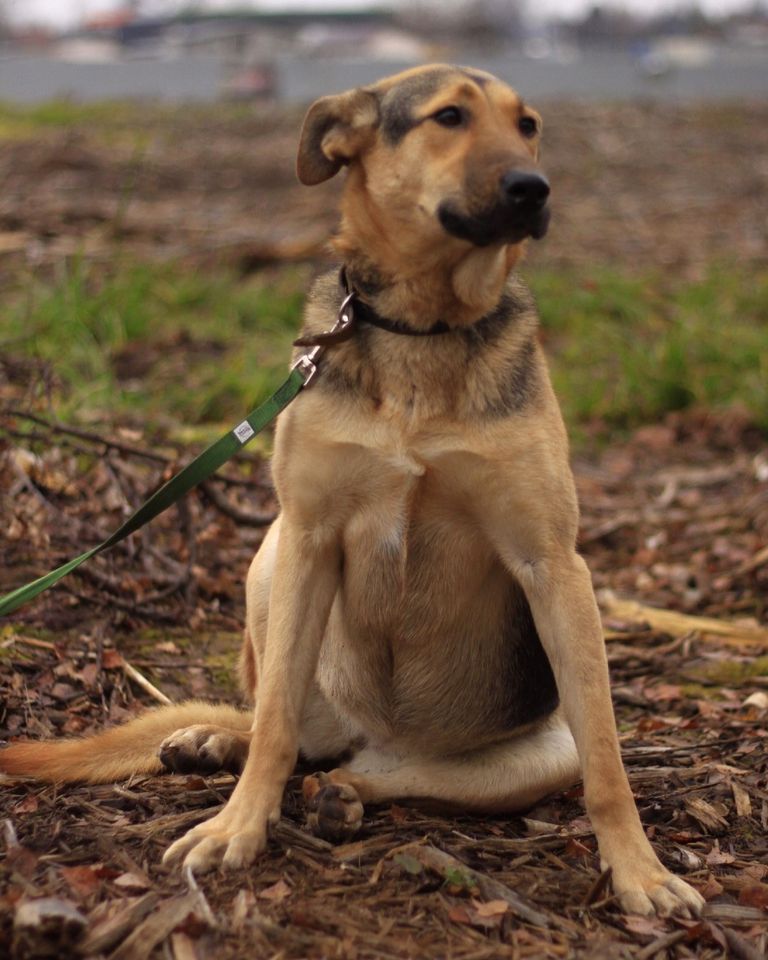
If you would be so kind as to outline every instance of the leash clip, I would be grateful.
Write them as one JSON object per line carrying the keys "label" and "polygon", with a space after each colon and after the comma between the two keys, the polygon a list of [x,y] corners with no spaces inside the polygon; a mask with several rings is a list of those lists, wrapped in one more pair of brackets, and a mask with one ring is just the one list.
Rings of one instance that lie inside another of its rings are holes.
{"label": "leash clip", "polygon": [[322,347],[318,345],[307,353],[300,356],[291,367],[291,370],[298,370],[304,376],[304,388],[308,385],[317,373],[317,361],[322,350]]}
{"label": "leash clip", "polygon": [[[354,323],[354,313],[351,305],[355,295],[351,291],[343,300],[339,308],[336,322],[331,329],[313,338],[308,338],[310,343],[315,339],[315,344],[309,352],[300,356],[292,366],[291,370],[297,369],[304,377],[304,388],[308,385],[317,373],[317,362],[326,346],[346,338],[346,332]],[[295,343],[304,345],[305,341],[300,339]]]}

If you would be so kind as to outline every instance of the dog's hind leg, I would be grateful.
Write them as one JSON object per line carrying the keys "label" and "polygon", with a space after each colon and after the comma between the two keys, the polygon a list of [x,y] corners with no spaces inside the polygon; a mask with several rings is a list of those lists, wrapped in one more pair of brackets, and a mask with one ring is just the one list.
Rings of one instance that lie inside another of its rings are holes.
{"label": "dog's hind leg", "polygon": [[543,797],[573,785],[580,777],[579,761],[573,739],[565,723],[557,714],[541,727],[506,741],[463,754],[436,758],[397,757],[366,748],[354,757],[349,764],[326,775],[311,775],[304,780],[304,792],[310,806],[310,821],[320,833],[328,836],[349,835],[362,819],[362,804],[408,799],[428,801],[430,805],[457,810],[492,813],[517,812],[529,808]]}

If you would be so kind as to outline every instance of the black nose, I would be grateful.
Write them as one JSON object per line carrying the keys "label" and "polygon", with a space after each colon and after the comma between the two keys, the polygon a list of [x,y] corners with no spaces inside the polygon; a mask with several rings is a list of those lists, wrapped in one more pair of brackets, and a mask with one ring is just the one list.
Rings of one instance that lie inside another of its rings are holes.
{"label": "black nose", "polygon": [[540,174],[515,170],[510,170],[501,177],[501,190],[507,200],[522,210],[537,210],[544,206],[550,193],[550,187],[546,178]]}

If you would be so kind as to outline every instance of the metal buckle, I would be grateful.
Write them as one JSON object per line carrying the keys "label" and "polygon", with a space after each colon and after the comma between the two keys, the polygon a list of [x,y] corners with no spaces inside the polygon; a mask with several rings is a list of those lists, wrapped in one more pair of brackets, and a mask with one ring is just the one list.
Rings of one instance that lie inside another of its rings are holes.
{"label": "metal buckle", "polygon": [[[317,373],[317,361],[324,348],[322,345],[317,345],[307,353],[300,356],[292,365],[291,370],[299,369],[304,377],[304,388],[308,385]],[[334,333],[347,327],[354,321],[354,315],[352,311],[346,312],[355,295],[354,293],[349,293],[343,300],[339,309],[336,322],[328,333]]]}
{"label": "metal buckle", "polygon": [[317,373],[317,365],[316,361],[322,348],[316,345],[310,352],[299,357],[292,366],[291,370],[298,369],[304,378],[304,388],[308,385]]}

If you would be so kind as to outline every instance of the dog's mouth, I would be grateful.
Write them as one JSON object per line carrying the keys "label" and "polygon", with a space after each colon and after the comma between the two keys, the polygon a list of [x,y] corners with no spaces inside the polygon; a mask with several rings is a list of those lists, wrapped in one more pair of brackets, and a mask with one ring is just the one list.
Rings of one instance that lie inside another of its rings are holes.
{"label": "dog's mouth", "polygon": [[497,193],[492,203],[473,212],[464,211],[460,202],[453,199],[444,200],[437,209],[438,219],[445,230],[451,235],[480,247],[502,243],[517,243],[528,237],[538,240],[546,234],[550,219],[550,209],[547,202],[550,192],[549,184],[546,178],[538,172],[512,169],[507,171],[499,180]]}
{"label": "dog's mouth", "polygon": [[529,237],[536,240],[543,238],[547,232],[551,214],[549,206],[545,205],[533,212],[521,216],[503,206],[498,206],[479,214],[467,214],[460,211],[450,201],[442,203],[438,209],[438,219],[445,230],[453,236],[481,247],[502,243],[517,243]]}

